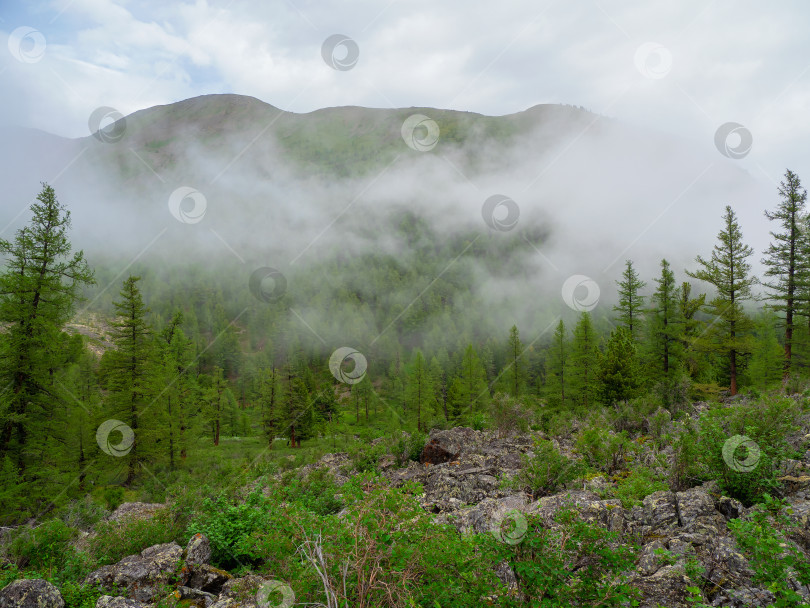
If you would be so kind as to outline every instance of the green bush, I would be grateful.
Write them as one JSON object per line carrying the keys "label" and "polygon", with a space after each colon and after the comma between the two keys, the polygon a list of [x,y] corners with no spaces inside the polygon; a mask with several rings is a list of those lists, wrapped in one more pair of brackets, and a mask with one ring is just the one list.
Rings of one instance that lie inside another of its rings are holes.
{"label": "green bush", "polygon": [[69,544],[78,534],[77,530],[69,527],[59,519],[52,519],[32,528],[25,526],[21,526],[13,531],[6,552],[7,556],[20,568],[32,568],[44,571],[61,568],[68,550]]}
{"label": "green bush", "polygon": [[551,494],[583,473],[583,466],[581,461],[571,460],[559,452],[549,440],[536,439],[534,445],[533,456],[523,455],[523,467],[514,479],[514,484],[525,491],[531,493],[534,498]]}
{"label": "green bush", "polygon": [[631,471],[629,475],[617,481],[614,496],[621,500],[623,508],[628,509],[641,503],[642,499],[656,491],[669,489],[666,483],[660,479],[647,467],[640,467]]}
{"label": "green bush", "polygon": [[386,453],[386,446],[382,441],[374,445],[364,444],[356,444],[350,447],[348,454],[354,468],[358,472],[369,472],[377,470],[380,458]]}
{"label": "green bush", "polygon": [[106,509],[101,505],[94,501],[91,495],[87,494],[81,499],[71,501],[61,512],[60,517],[68,526],[82,530],[88,530],[109,515],[110,511]]}
{"label": "green bush", "polygon": [[120,486],[108,486],[103,489],[102,496],[106,503],[106,506],[109,511],[113,511],[123,503],[124,489]]}
{"label": "green bush", "polygon": [[336,496],[338,489],[330,472],[324,469],[315,469],[303,480],[290,476],[281,486],[281,492],[286,500],[299,502],[306,509],[318,515],[326,515],[339,512],[343,507],[343,501]]}
{"label": "green bush", "polygon": [[419,462],[422,452],[427,441],[427,435],[420,431],[415,431],[408,435],[401,435],[394,443],[391,449],[393,456],[398,467],[406,466],[409,461]]}
{"label": "green bush", "polygon": [[546,526],[541,518],[535,515],[526,516],[525,534],[515,544],[499,544],[500,555],[508,560],[518,578],[521,591],[530,597],[532,606],[555,607],[587,606],[614,607],[629,605],[638,596],[637,592],[628,582],[627,572],[635,565],[637,548],[621,539],[619,535],[584,521],[573,508],[564,508],[555,515],[556,526],[552,529]]}
{"label": "green bush", "polygon": [[798,549],[786,542],[784,531],[797,531],[795,525],[780,511],[785,508],[789,508],[786,502],[779,501],[766,494],[763,497],[765,508],[759,508],[753,512],[750,520],[735,519],[728,522],[729,528],[748,559],[754,572],[754,583],[773,592],[777,599],[776,603],[771,605],[775,608],[807,608],[810,604],[804,602],[802,596],[796,592],[788,581],[791,572],[802,585],[810,585],[810,563]]}
{"label": "green bush", "polygon": [[576,450],[583,455],[586,461],[591,467],[609,474],[625,468],[625,455],[631,447],[626,431],[614,434],[610,433],[607,429],[594,426],[590,426],[582,430],[576,440]]}
{"label": "green bush", "polygon": [[[778,396],[770,396],[759,401],[730,408],[719,407],[702,414],[698,424],[697,435],[699,463],[708,478],[716,480],[722,492],[741,501],[747,507],[761,501],[766,493],[771,494],[778,492],[780,483],[778,479],[780,466],[786,459],[798,456],[786,439],[799,428],[796,423],[802,412],[801,406],[792,399]],[[750,445],[754,451],[748,461],[747,441],[736,450],[731,450],[733,437],[744,437],[752,441]]]}
{"label": "green bush", "polygon": [[248,540],[252,533],[266,525],[269,512],[277,505],[262,493],[262,487],[256,487],[244,501],[228,496],[223,492],[213,498],[206,498],[190,523],[188,529],[189,536],[200,532],[209,538],[212,551],[212,563],[220,568],[231,569],[244,563],[255,564],[261,558],[250,551]]}

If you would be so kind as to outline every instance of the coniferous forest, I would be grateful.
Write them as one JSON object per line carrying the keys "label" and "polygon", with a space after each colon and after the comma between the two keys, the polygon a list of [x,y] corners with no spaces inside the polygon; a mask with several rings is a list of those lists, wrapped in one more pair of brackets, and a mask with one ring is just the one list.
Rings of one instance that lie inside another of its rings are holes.
{"label": "coniferous forest", "polygon": [[[519,473],[499,483],[537,498],[560,492],[576,479],[608,478],[601,492],[628,508],[660,489],[682,491],[709,480],[744,507],[781,500],[784,461],[796,455],[788,441],[806,410],[810,367],[810,218],[800,177],[788,169],[764,214],[771,224],[770,245],[762,254],[763,277],[750,272],[754,255],[732,205],[713,221],[718,234],[682,269],[661,258],[659,275],[642,277],[628,258],[614,280],[615,306],[593,306],[589,293],[563,289],[555,321],[494,334],[472,308],[455,304],[475,289],[462,263],[403,309],[392,306],[385,297],[413,274],[436,277],[442,246],[489,264],[509,254],[509,242],[477,248],[474,233],[440,245],[417,216],[402,213],[396,228],[413,247],[408,265],[383,254],[336,259],[285,277],[273,268],[260,268],[247,277],[220,267],[190,266],[154,273],[146,263],[110,278],[114,269],[89,260],[71,234],[71,211],[45,183],[30,208],[30,221],[0,245],[5,263],[0,279],[2,336],[0,512],[7,531],[7,578],[30,570],[56,581],[74,605],[93,600],[102,592],[75,582],[95,565],[108,564],[147,545],[202,531],[211,539],[214,561],[219,567],[276,572],[287,551],[285,572],[300,596],[316,598],[327,566],[318,562],[325,518],[348,508],[356,519],[333,542],[359,542],[379,560],[400,560],[407,573],[388,564],[389,583],[380,587],[363,580],[365,559],[354,563],[359,570],[346,599],[367,583],[369,596],[392,604],[436,594],[436,605],[459,605],[497,589],[493,578],[466,580],[441,592],[433,587],[466,559],[477,569],[499,555],[525,571],[522,590],[540,589],[531,565],[549,558],[539,537],[504,557],[502,547],[479,547],[480,539],[424,529],[425,511],[407,501],[416,488],[380,486],[380,472],[392,466],[429,466],[427,440],[440,430],[464,427],[499,437],[530,433],[536,440]],[[375,545],[394,531],[351,528],[375,511],[379,517],[414,517],[418,543],[400,537],[402,556]],[[303,307],[322,307],[356,338],[356,346],[333,347],[296,311]],[[102,521],[118,505],[138,501],[171,505],[159,517],[122,527]],[[300,467],[329,454],[345,454],[344,474],[356,475],[343,488],[327,473],[296,474]],[[594,578],[587,592],[609,606],[633,597],[629,585],[607,589]],[[728,440],[735,431],[754,445],[730,447],[742,463],[756,454],[756,471],[728,467]],[[600,566],[618,573],[634,562],[629,544]],[[573,573],[558,563],[556,598]],[[325,287],[329,276],[351,277],[355,271],[363,280]],[[76,535],[95,525],[89,547],[76,548]],[[560,436],[571,438],[573,450],[566,458],[561,451]],[[640,457],[649,442],[658,461]],[[777,597],[800,598],[779,586]]]}
{"label": "coniferous forest", "polygon": [[39,0],[0,4],[0,608],[810,608],[810,206],[807,200],[810,79],[807,3],[508,0],[496,5],[462,1]]}

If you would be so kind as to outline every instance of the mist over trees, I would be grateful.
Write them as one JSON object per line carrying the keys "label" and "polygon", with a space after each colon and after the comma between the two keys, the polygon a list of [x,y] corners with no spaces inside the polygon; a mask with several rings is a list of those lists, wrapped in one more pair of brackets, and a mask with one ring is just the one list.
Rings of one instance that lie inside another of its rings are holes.
{"label": "mist over trees", "polygon": [[[796,173],[787,171],[768,219],[777,223],[763,262],[767,268],[760,292],[749,261],[753,254],[731,205],[720,218],[702,218],[720,228],[716,239],[685,269],[660,259],[658,276],[640,276],[629,259],[612,287],[619,304],[577,310],[560,300],[554,323],[518,326],[493,334],[466,302],[476,278],[463,261],[489,264],[510,250],[508,240],[482,248],[473,235],[462,234],[439,246],[424,236],[429,228],[414,219],[400,223],[398,236],[412,243],[415,265],[405,268],[392,256],[371,254],[313,262],[288,278],[291,288],[277,295],[264,282],[252,291],[245,277],[219,268],[165,269],[160,276],[138,263],[122,275],[99,263],[93,269],[70,240],[70,212],[59,202],[52,187],[43,184],[28,224],[10,241],[0,240],[4,263],[0,281],[0,443],[0,511],[6,524],[34,517],[97,487],[131,487],[158,477],[182,474],[201,450],[222,450],[224,442],[256,438],[266,452],[344,436],[368,437],[371,430],[422,432],[459,425],[483,428],[504,417],[517,402],[525,420],[619,404],[647,394],[675,413],[687,400],[775,387],[807,376],[810,371],[810,251],[806,194]],[[413,276],[440,277],[409,304],[387,297]],[[465,252],[458,266],[437,272],[436,250]],[[93,314],[107,341],[77,329],[77,318]],[[316,308],[335,321],[327,333],[306,313]],[[339,276],[357,278],[336,284],[329,273],[340,268]]]}

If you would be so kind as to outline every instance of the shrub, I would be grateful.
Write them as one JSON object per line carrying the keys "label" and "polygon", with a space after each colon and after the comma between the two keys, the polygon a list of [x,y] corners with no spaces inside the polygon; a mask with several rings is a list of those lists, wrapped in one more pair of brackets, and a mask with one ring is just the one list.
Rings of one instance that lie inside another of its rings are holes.
{"label": "shrub", "polygon": [[308,510],[318,515],[326,515],[339,512],[343,507],[343,501],[336,496],[338,489],[330,472],[324,469],[314,469],[305,479],[301,480],[292,476],[280,486],[281,493],[288,501],[296,501]]}
{"label": "shrub", "polygon": [[638,594],[628,583],[627,572],[635,565],[637,547],[626,543],[616,534],[582,520],[574,509],[566,508],[557,512],[555,519],[557,526],[548,529],[537,515],[527,515],[525,534],[516,544],[499,546],[501,553],[510,563],[518,579],[522,592],[532,598],[532,605],[556,607],[571,606],[585,606],[616,607],[630,604]]}
{"label": "shrub", "polygon": [[70,527],[76,528],[82,530],[87,530],[91,528],[111,513],[101,505],[94,501],[92,497],[88,494],[81,499],[73,500],[63,510],[60,517],[64,523]]}
{"label": "shrub", "polygon": [[187,529],[190,534],[201,533],[206,535],[210,540],[212,552],[212,562],[219,567],[230,569],[247,562],[254,565],[260,558],[249,550],[247,540],[254,531],[266,526],[268,513],[276,506],[271,500],[262,494],[262,487],[258,487],[249,494],[244,502],[227,496],[224,492],[213,498],[206,498]]}
{"label": "shrub", "polygon": [[534,445],[534,456],[523,455],[524,466],[515,477],[514,484],[531,494],[534,498],[551,494],[559,488],[582,474],[583,468],[581,461],[571,460],[559,452],[549,440],[536,439]]}
{"label": "shrub", "polygon": [[754,583],[773,592],[777,599],[776,603],[771,605],[777,608],[786,608],[791,607],[806,608],[810,606],[788,581],[791,574],[803,585],[810,585],[810,564],[798,549],[787,542],[783,531],[795,529],[795,525],[784,515],[779,512],[788,505],[772,498],[767,494],[762,497],[766,508],[758,508],[752,515],[750,520],[737,519],[728,521],[728,526],[736,540],[747,556],[754,571]]}
{"label": "shrub", "polygon": [[494,426],[500,436],[508,435],[518,431],[524,432],[528,431],[530,421],[529,414],[520,402],[516,399],[502,393],[496,393],[491,402],[490,411]]}
{"label": "shrub", "polygon": [[419,462],[421,454],[427,441],[427,435],[419,431],[415,431],[409,435],[402,434],[399,438],[393,445],[391,449],[393,455],[396,463],[400,467],[405,465],[410,461],[414,461]]}
{"label": "shrub", "polygon": [[69,527],[59,519],[52,519],[32,528],[25,526],[19,527],[13,531],[6,551],[9,558],[20,568],[28,567],[44,571],[59,568],[62,564],[70,542],[78,535],[77,530]]}
{"label": "shrub", "polygon": [[577,451],[584,456],[587,463],[591,466],[608,474],[623,468],[625,464],[625,455],[630,445],[625,431],[612,435],[607,429],[591,426],[581,431],[577,439],[576,444]]}
{"label": "shrub", "polygon": [[[761,501],[766,493],[772,494],[779,489],[778,475],[781,464],[787,459],[797,455],[786,439],[798,428],[795,422],[801,414],[801,408],[793,399],[772,396],[755,403],[741,405],[731,408],[717,408],[703,414],[698,422],[698,453],[700,464],[708,477],[716,480],[722,492],[749,506]],[[732,449],[731,439],[738,436],[750,439],[753,443],[743,442],[737,450]],[[749,461],[746,445],[750,445],[754,451]]]}
{"label": "shrub", "polygon": [[384,455],[386,451],[386,446],[381,442],[374,445],[362,444],[355,444],[349,449],[348,454],[354,468],[358,472],[368,472],[377,470],[380,457]]}
{"label": "shrub", "polygon": [[628,509],[636,505],[640,504],[643,498],[656,491],[669,489],[667,484],[661,480],[647,467],[640,467],[631,471],[629,475],[617,481],[616,488],[614,492],[615,497],[620,499],[624,508]]}

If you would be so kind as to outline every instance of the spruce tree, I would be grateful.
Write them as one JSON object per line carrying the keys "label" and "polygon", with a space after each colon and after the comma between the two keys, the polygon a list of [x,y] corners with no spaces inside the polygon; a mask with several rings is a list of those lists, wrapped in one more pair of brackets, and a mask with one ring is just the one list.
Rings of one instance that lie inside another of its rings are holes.
{"label": "spruce tree", "polygon": [[612,309],[618,313],[618,321],[630,331],[631,338],[635,340],[639,331],[645,302],[645,297],[640,294],[640,290],[646,286],[645,282],[640,280],[639,276],[634,267],[632,260],[626,260],[626,265],[621,280],[617,282],[619,298],[619,304]]}
{"label": "spruce tree", "polygon": [[639,375],[636,348],[629,331],[626,327],[618,327],[611,334],[599,363],[599,390],[602,401],[608,405],[612,405],[635,396],[639,383]]}
{"label": "spruce tree", "polygon": [[751,341],[748,335],[753,324],[743,309],[743,303],[753,299],[751,288],[756,279],[750,274],[750,264],[746,261],[753,253],[752,248],[743,243],[743,237],[735,214],[730,206],[726,206],[724,217],[724,227],[718,234],[719,243],[715,245],[710,260],[697,255],[696,262],[702,267],[694,272],[687,271],[687,275],[713,285],[717,293],[708,305],[708,311],[715,319],[706,333],[704,341],[708,349],[719,354],[726,359],[731,395],[736,395],[739,368],[743,357],[751,353]]}
{"label": "spruce tree", "polygon": [[781,198],[774,212],[764,211],[768,220],[778,222],[780,230],[770,232],[772,240],[761,262],[766,266],[765,274],[770,280],[762,283],[771,291],[768,297],[772,309],[784,315],[784,353],[783,376],[787,378],[791,371],[794,325],[796,316],[803,312],[802,300],[806,299],[810,266],[810,260],[807,256],[807,233],[803,225],[803,217],[807,196],[806,190],[802,186],[799,177],[788,169],[777,191]]}

